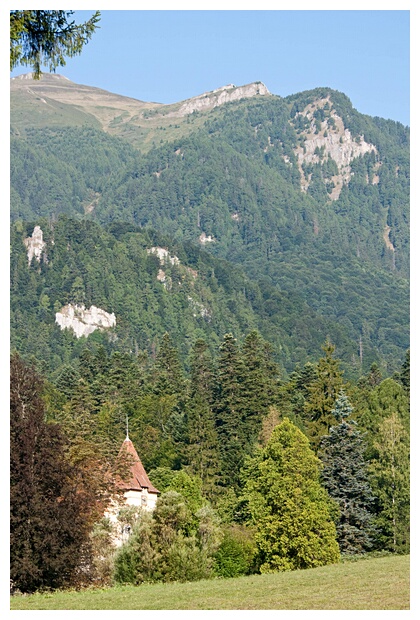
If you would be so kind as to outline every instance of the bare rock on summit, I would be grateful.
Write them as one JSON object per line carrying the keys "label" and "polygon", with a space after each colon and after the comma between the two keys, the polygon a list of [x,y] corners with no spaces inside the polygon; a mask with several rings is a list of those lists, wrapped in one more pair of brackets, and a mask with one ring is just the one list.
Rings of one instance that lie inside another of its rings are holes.
{"label": "bare rock on summit", "polygon": [[270,95],[270,93],[265,85],[261,82],[255,82],[244,86],[237,87],[232,84],[224,86],[212,91],[207,92],[187,100],[176,112],[170,114],[174,116],[184,116],[190,114],[195,111],[207,110],[224,104],[230,102],[259,95]]}

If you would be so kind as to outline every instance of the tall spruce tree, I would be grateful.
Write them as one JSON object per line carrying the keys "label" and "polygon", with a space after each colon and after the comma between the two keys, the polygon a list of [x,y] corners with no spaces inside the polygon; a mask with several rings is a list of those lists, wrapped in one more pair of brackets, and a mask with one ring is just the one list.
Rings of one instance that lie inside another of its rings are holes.
{"label": "tall spruce tree", "polygon": [[246,405],[243,409],[242,416],[242,421],[247,453],[251,452],[253,445],[256,441],[262,426],[262,421],[268,410],[269,406],[274,404],[277,398],[279,370],[273,359],[271,346],[261,336],[255,329],[247,335],[241,349],[241,353],[244,365],[241,392]]}
{"label": "tall spruce tree", "polygon": [[186,391],[187,385],[177,350],[169,334],[165,333],[161,340],[155,363],[149,371],[149,375],[146,379],[144,394],[138,399],[136,406],[138,413],[133,416],[133,437],[136,438],[148,467],[172,466],[179,467],[182,459],[183,447],[187,438],[187,432],[185,414]]}
{"label": "tall spruce tree", "polygon": [[333,357],[335,349],[335,347],[328,339],[322,348],[326,355],[319,360],[316,369],[316,377],[309,386],[309,394],[304,405],[304,415],[307,420],[307,428],[312,447],[316,450],[318,449],[321,437],[327,433],[330,426],[335,422],[332,412],[336,398],[337,398],[341,389],[344,388],[343,373],[340,369],[340,364],[339,360]]}
{"label": "tall spruce tree", "polygon": [[194,343],[191,359],[190,384],[189,396],[186,405],[188,437],[187,456],[192,472],[200,477],[203,485],[203,492],[208,496],[212,496],[215,492],[217,485],[220,467],[215,419],[213,410],[214,372],[211,355],[207,344],[202,338]]}
{"label": "tall spruce tree", "polygon": [[350,419],[353,409],[346,395],[341,391],[332,410],[332,414],[338,423],[330,427],[329,434],[321,439],[321,458],[323,463],[322,478],[323,483],[330,496],[338,505],[340,513],[336,524],[338,543],[343,554],[353,554],[362,553],[370,549],[372,545],[372,537],[374,532],[372,511],[374,499],[369,482],[367,464],[364,458],[366,447],[362,433],[356,429],[356,422]]}
{"label": "tall spruce tree", "polygon": [[226,334],[219,350],[219,354],[215,395],[216,426],[221,460],[222,478],[223,483],[239,487],[240,481],[239,471],[243,463],[244,453],[243,449],[246,441],[242,420],[244,405],[242,389],[244,370],[244,366],[236,340],[232,334]]}
{"label": "tall spruce tree", "polygon": [[254,526],[256,530],[256,541],[259,551],[261,564],[260,571],[267,572],[308,568],[339,562],[339,549],[336,540],[336,531],[330,512],[330,502],[327,494],[320,481],[320,462],[310,447],[308,438],[286,417],[274,430],[266,447],[260,451],[258,455],[249,461],[243,471],[244,481],[244,495],[247,499]]}
{"label": "tall spruce tree", "polygon": [[282,383],[279,389],[279,408],[283,416],[287,417],[303,431],[306,432],[307,421],[305,418],[305,405],[306,401],[309,397],[309,387],[314,382],[317,377],[316,365],[308,361],[303,367],[298,363],[286,382]]}
{"label": "tall spruce tree", "polygon": [[152,371],[153,391],[157,394],[175,394],[179,396],[183,395],[186,385],[185,379],[178,352],[172,341],[170,335],[166,332],[162,337],[156,358],[156,362]]}

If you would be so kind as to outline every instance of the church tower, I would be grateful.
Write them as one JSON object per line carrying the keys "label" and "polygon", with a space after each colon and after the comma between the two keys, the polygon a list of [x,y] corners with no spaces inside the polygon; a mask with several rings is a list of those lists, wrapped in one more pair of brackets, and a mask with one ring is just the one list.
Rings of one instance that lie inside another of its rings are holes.
{"label": "church tower", "polygon": [[113,543],[118,547],[128,540],[131,532],[131,526],[120,522],[119,519],[120,511],[123,506],[131,507],[150,512],[154,510],[160,491],[154,487],[149,479],[147,474],[135,448],[127,433],[127,436],[121,446],[118,457],[128,457],[130,465],[129,471],[127,476],[123,481],[121,478],[116,481],[116,485],[123,493],[122,501],[113,501],[104,516],[108,518],[113,527]]}
{"label": "church tower", "polygon": [[121,480],[117,482],[118,487],[124,491],[126,505],[140,507],[145,510],[152,511],[155,507],[157,500],[159,490],[155,488],[149,479],[143,465],[133,444],[128,435],[122,444],[119,452],[119,456],[127,454],[132,462],[130,469],[130,474],[125,481]]}

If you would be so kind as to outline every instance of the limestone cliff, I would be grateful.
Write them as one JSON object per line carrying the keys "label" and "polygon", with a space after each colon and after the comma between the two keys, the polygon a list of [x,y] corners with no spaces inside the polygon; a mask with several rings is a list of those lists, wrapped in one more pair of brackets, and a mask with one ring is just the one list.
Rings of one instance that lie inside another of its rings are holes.
{"label": "limestone cliff", "polygon": [[56,313],[56,322],[62,330],[68,328],[73,330],[77,338],[84,336],[86,337],[97,329],[101,331],[112,327],[116,325],[116,318],[114,313],[110,314],[99,308],[92,306],[87,310],[84,305],[78,305],[68,304],[61,309],[61,311]]}
{"label": "limestone cliff", "polygon": [[36,225],[33,231],[32,236],[28,237],[23,241],[27,249],[28,263],[30,265],[33,258],[40,262],[43,251],[46,245],[43,239],[43,232],[39,225]]}
{"label": "limestone cliff", "polygon": [[147,249],[147,254],[154,254],[158,256],[161,265],[164,265],[167,260],[171,265],[180,264],[179,257],[170,255],[168,250],[164,248],[160,247],[154,247]]}
{"label": "limestone cliff", "polygon": [[237,101],[244,98],[249,98],[258,95],[270,95],[270,93],[265,85],[261,82],[256,82],[243,86],[237,87],[232,84],[227,85],[192,98],[183,103],[177,111],[170,114],[172,116],[184,116],[192,113],[195,111],[199,111],[211,109],[232,101]]}
{"label": "limestone cliff", "polygon": [[345,127],[343,121],[333,108],[331,111],[329,117],[318,124],[315,118],[315,111],[326,106],[331,106],[330,98],[324,98],[311,103],[301,112],[296,115],[301,115],[309,121],[309,127],[301,134],[305,141],[303,145],[296,147],[295,151],[301,175],[301,187],[303,191],[307,191],[311,180],[304,175],[303,164],[319,163],[325,161],[329,156],[337,163],[338,173],[332,178],[335,188],[331,191],[330,198],[334,200],[338,199],[343,185],[349,182],[351,175],[351,163],[355,158],[370,152],[378,153],[376,147],[364,140],[364,136],[352,136],[351,132]]}

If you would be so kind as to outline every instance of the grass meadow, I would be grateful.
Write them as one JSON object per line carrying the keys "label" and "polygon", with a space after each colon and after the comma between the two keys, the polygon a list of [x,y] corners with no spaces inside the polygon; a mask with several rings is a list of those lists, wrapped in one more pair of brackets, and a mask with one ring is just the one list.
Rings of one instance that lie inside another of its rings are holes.
{"label": "grass meadow", "polygon": [[387,556],[378,558],[372,558],[311,569],[263,575],[255,575],[237,578],[208,580],[189,583],[145,584],[138,586],[122,586],[103,589],[90,589],[79,591],[66,591],[29,595],[16,595],[11,598],[11,610],[218,610],[408,610],[410,605],[409,556]]}

